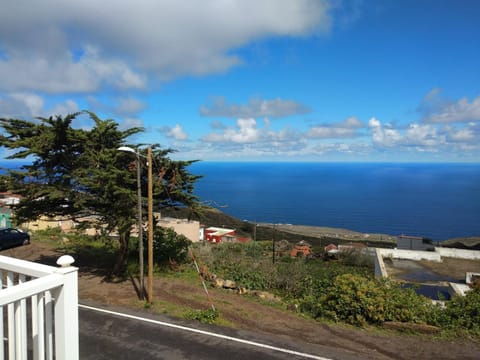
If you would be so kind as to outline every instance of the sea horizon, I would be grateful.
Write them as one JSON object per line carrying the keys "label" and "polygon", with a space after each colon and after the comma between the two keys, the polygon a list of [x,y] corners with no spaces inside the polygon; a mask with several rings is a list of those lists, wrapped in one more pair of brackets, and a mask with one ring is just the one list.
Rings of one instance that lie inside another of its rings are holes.
{"label": "sea horizon", "polygon": [[284,162],[246,161],[242,162],[216,161],[199,161],[191,166],[190,170],[197,175],[205,175],[197,184],[194,191],[201,201],[239,219],[254,222],[333,227],[366,233],[380,233],[390,235],[402,234],[425,237],[438,241],[454,238],[480,236],[480,163],[417,162]]}

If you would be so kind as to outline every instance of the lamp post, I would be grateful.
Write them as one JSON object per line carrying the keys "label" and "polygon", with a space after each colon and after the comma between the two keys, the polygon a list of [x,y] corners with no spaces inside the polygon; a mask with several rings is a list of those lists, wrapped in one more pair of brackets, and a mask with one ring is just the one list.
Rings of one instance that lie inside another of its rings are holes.
{"label": "lamp post", "polygon": [[152,303],[153,281],[153,206],[152,167],[152,150],[150,145],[147,150],[148,177],[148,288],[147,295],[148,303]]}
{"label": "lamp post", "polygon": [[[150,145],[147,150],[148,183],[148,279],[147,300],[150,304],[152,301],[153,277],[153,210],[152,167],[152,153]],[[140,278],[140,296],[143,301],[144,299],[144,282],[143,233],[142,204],[141,183],[140,154],[139,150],[136,151],[132,148],[123,146],[118,148],[118,150],[136,154],[137,168],[137,205],[138,209],[137,213],[138,217],[139,256]]]}

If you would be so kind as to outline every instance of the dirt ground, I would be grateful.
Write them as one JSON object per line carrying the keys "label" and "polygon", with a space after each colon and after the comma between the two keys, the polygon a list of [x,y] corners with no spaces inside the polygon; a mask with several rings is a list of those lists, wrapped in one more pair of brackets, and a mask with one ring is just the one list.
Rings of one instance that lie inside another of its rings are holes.
{"label": "dirt ground", "polygon": [[[440,340],[427,335],[411,335],[385,330],[380,331],[376,328],[360,329],[341,325],[327,324],[304,318],[279,306],[271,306],[262,301],[226,290],[211,288],[210,294],[213,301],[227,325],[246,330],[274,335],[286,339],[300,339],[304,342],[347,350],[351,354],[364,358],[379,359],[478,359],[480,352],[480,342],[472,339]],[[90,300],[106,304],[136,307],[142,306],[138,298],[134,279],[117,282],[106,282],[101,269],[92,268],[90,264],[84,266],[83,262],[80,258],[74,265],[79,268],[79,302]],[[209,304],[200,282],[196,285],[192,283],[170,278],[155,278],[153,286],[154,307],[144,311],[156,311],[169,313],[169,303],[171,308],[198,309],[208,309]],[[53,265],[58,257],[62,254],[54,250],[52,245],[33,243],[30,245],[2,251],[2,255]],[[170,304],[176,304],[175,308]]]}

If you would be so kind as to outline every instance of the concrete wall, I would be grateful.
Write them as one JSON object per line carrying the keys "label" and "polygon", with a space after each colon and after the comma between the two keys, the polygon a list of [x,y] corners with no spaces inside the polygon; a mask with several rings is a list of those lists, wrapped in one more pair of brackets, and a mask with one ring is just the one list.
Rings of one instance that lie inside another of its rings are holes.
{"label": "concrete wall", "polygon": [[395,249],[385,249],[381,248],[383,249],[379,249],[381,256],[386,257],[397,259],[421,260],[441,261],[441,256],[438,252],[424,251],[407,250]]}
{"label": "concrete wall", "polygon": [[200,223],[197,221],[190,221],[186,219],[165,218],[161,218],[158,223],[160,226],[170,228],[174,230],[178,234],[183,235],[193,242],[198,242],[200,239]]}
{"label": "concrete wall", "polygon": [[480,258],[480,251],[476,250],[468,250],[462,249],[448,248],[436,247],[435,250],[440,256],[444,257],[459,258],[466,259],[479,260]]}
{"label": "concrete wall", "polygon": [[375,273],[375,277],[386,277],[388,276],[385,265],[383,259],[382,253],[381,250],[383,249],[376,248],[375,251],[374,255]]}

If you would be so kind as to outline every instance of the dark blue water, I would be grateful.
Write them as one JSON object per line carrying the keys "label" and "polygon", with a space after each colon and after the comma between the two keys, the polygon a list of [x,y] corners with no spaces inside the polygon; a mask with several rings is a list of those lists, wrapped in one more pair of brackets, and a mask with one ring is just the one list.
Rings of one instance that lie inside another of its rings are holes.
{"label": "dark blue water", "polygon": [[250,221],[336,227],[369,233],[404,234],[427,237],[436,240],[467,236],[480,236],[480,164],[400,164],[356,163],[243,163],[199,162],[190,167],[192,173],[204,175],[196,187],[196,194],[204,201],[233,216]]}
{"label": "dark blue water", "polygon": [[451,295],[450,295],[448,286],[431,285],[419,284],[410,284],[406,283],[408,284],[403,284],[402,288],[413,288],[417,294],[422,295],[428,298],[435,300],[441,300],[445,301],[451,299]]}

